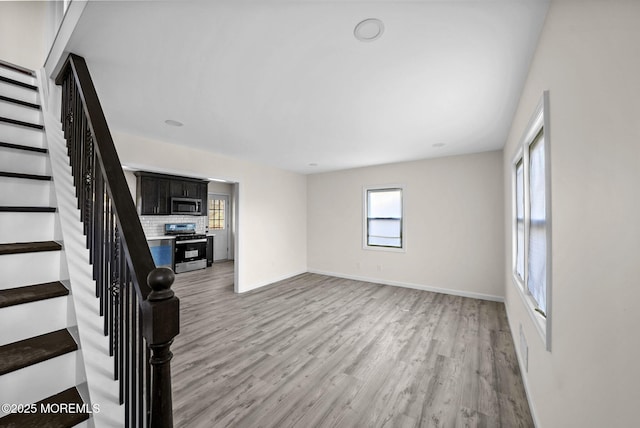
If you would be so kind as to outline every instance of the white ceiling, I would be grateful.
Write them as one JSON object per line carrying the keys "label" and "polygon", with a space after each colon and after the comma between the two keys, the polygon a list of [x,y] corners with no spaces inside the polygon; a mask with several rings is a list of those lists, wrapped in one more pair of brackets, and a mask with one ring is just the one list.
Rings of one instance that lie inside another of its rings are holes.
{"label": "white ceiling", "polygon": [[[543,0],[303,1],[237,1],[89,2],[67,49],[86,58],[112,130],[195,147],[303,173],[310,173],[425,158],[501,149],[504,144],[549,3]],[[374,42],[358,42],[352,33],[357,23],[368,18],[379,18],[385,25],[383,36]],[[182,128],[165,125],[167,118],[185,123]]]}

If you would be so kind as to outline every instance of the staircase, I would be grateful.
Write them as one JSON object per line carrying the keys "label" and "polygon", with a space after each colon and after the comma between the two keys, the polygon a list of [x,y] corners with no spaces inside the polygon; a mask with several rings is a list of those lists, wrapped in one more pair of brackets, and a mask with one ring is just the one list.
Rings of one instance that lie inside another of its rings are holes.
{"label": "staircase", "polygon": [[0,61],[0,273],[2,277],[0,284],[0,404],[11,404],[0,409],[0,427],[70,427],[88,423],[90,408],[84,380],[84,372],[79,353],[74,309],[69,291],[67,265],[56,204],[49,158],[35,77],[33,72]]}

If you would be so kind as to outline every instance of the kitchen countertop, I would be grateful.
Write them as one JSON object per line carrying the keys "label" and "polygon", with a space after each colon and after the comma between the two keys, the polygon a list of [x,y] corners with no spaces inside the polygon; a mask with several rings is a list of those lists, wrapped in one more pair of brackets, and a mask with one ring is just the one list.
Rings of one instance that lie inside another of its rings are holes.
{"label": "kitchen countertop", "polygon": [[148,236],[145,238],[149,241],[154,240],[160,240],[169,239],[174,240],[175,238],[175,236],[167,235],[162,235],[160,236]]}
{"label": "kitchen countertop", "polygon": [[[173,240],[175,239],[175,235],[161,235],[159,236],[148,236],[146,237],[147,241],[158,240],[170,239]],[[214,233],[206,233],[207,236],[216,236],[216,234]]]}

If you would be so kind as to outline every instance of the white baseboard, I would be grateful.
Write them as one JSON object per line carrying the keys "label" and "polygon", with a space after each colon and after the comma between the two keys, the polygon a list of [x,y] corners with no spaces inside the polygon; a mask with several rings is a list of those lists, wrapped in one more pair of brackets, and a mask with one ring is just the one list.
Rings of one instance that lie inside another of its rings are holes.
{"label": "white baseboard", "polygon": [[504,297],[458,290],[445,288],[434,287],[426,285],[379,279],[333,272],[311,269],[307,272],[318,274],[354,280],[407,288],[452,295],[490,301],[504,302]]}

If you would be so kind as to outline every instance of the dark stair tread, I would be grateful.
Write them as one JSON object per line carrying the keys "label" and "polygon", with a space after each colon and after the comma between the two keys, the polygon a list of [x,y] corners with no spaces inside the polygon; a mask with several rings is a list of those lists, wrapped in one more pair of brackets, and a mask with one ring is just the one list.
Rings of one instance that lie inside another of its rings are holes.
{"label": "dark stair tread", "polygon": [[0,171],[0,177],[14,178],[27,179],[47,181],[51,181],[52,177],[47,175],[31,174],[20,173],[12,172],[8,172]]}
{"label": "dark stair tread", "polygon": [[26,122],[14,119],[12,119],[4,117],[0,117],[0,122],[31,128],[37,130],[43,130],[44,126],[43,125]]}
{"label": "dark stair tread", "polygon": [[0,212],[17,212],[40,213],[53,213],[57,211],[57,208],[53,207],[43,207],[21,206],[0,206]]}
{"label": "dark stair tread", "polygon": [[26,107],[39,110],[41,109],[41,106],[37,104],[17,99],[5,96],[0,95],[0,100],[3,101],[11,103],[20,105]]}
{"label": "dark stair tread", "polygon": [[57,281],[58,282],[51,282],[31,285],[2,290],[0,290],[0,308],[38,301],[68,295],[69,291],[61,282]]}
{"label": "dark stair tread", "polygon": [[63,329],[54,332],[45,334],[5,345],[0,346],[0,375],[15,371],[76,350],[79,348],[67,329]]}
{"label": "dark stair tread", "polygon": [[0,76],[0,81],[17,86],[36,91],[38,90],[38,87],[33,85],[16,80],[4,76]]}
{"label": "dark stair tread", "polygon": [[62,246],[58,243],[53,241],[42,241],[40,242],[32,242],[14,243],[0,244],[0,255],[16,254],[36,252],[51,251],[56,251],[61,250]]}
{"label": "dark stair tread", "polygon": [[[36,413],[14,413],[6,416],[0,419],[0,426],[4,428],[67,428],[72,427],[88,419],[89,413],[79,413],[84,410],[89,410],[89,406],[84,403],[77,389],[73,387],[35,403]],[[57,404],[74,405],[74,411],[65,412],[59,411],[58,412],[52,411],[58,409]],[[52,409],[48,413],[46,409]],[[44,408],[45,412],[41,413]]]}
{"label": "dark stair tread", "polygon": [[48,151],[46,148],[36,147],[18,144],[8,143],[4,142],[0,142],[0,147],[3,147],[13,149],[29,151],[41,153],[47,153]]}

